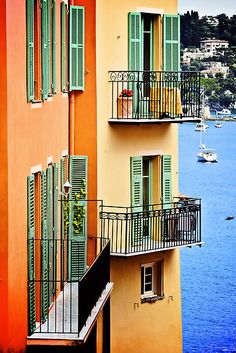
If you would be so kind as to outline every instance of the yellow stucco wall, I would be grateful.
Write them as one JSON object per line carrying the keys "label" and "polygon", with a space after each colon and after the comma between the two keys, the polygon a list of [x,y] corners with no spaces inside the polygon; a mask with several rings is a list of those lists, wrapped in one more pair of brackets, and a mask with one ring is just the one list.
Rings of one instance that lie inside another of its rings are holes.
{"label": "yellow stucco wall", "polygon": [[[97,0],[97,104],[98,112],[97,119],[98,141],[98,198],[103,199],[105,205],[111,205],[130,206],[130,157],[139,155],[150,156],[172,154],[172,175],[173,181],[172,190],[173,196],[177,196],[178,192],[178,128],[176,124],[110,125],[107,120],[111,117],[111,93],[108,74],[108,70],[128,70],[128,13],[138,11],[143,7],[148,13],[148,8],[156,13],[177,14],[178,0],[165,1],[141,0],[117,1]],[[180,280],[179,250],[171,250],[164,252],[126,258],[113,257],[111,263],[111,279],[114,283],[114,289],[111,299],[111,353],[117,353],[164,353],[180,353],[182,349],[182,338]],[[156,261],[160,258],[164,258],[164,288],[165,298],[152,304],[148,303],[141,304],[140,298],[141,292],[140,264]],[[160,69],[161,52],[157,54],[155,69]],[[156,43],[156,47],[160,48],[162,43]]]}
{"label": "yellow stucco wall", "polygon": [[[111,340],[112,352],[123,353],[131,352],[138,353],[180,353],[182,350],[181,325],[181,305],[179,269],[179,252],[174,250],[164,252],[133,257],[126,259],[122,259],[114,256],[111,261],[111,277],[115,284],[111,298]],[[154,262],[161,259],[164,259],[164,299],[151,303],[141,303],[141,275],[140,266],[145,263]]]}

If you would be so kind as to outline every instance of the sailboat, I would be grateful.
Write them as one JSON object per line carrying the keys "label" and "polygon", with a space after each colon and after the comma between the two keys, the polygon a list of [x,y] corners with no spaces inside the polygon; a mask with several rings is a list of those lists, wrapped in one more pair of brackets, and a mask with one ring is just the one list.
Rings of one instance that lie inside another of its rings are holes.
{"label": "sailboat", "polygon": [[[201,132],[200,137],[200,147],[197,153],[197,160],[200,162],[209,162],[213,163],[218,162],[218,158],[217,154],[214,149],[212,149],[206,148],[206,146],[204,142],[204,129],[203,129],[199,132]],[[203,94],[203,101],[202,112],[204,112],[204,91]],[[202,121],[204,124],[204,114],[202,114]]]}

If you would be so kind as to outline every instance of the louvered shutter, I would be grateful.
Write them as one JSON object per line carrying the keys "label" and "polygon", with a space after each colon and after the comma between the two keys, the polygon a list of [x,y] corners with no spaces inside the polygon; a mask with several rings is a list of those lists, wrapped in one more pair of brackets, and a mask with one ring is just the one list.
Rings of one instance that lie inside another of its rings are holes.
{"label": "louvered shutter", "polygon": [[172,160],[170,155],[163,155],[162,158],[162,199],[163,207],[164,209],[169,208],[171,207],[172,199]]}
{"label": "louvered shutter", "polygon": [[67,4],[64,2],[62,2],[61,5],[61,89],[62,91],[66,91],[67,87],[67,75],[66,70],[67,66],[66,63],[67,58],[66,49],[67,51],[66,44],[66,36],[67,30],[66,32],[67,14]]}
{"label": "louvered shutter", "polygon": [[57,81],[56,78],[56,67],[57,69],[56,60],[56,49],[57,45],[56,38],[56,0],[53,0],[52,3],[52,91],[54,95],[56,92]]}
{"label": "louvered shutter", "polygon": [[[61,269],[62,273],[62,277],[66,282],[67,280],[67,267],[68,262],[67,249],[67,244],[66,240],[68,239],[68,235],[66,229],[65,221],[66,221],[64,216],[65,206],[67,201],[64,201],[65,197],[64,198],[63,194],[61,198],[62,200],[60,204],[61,208],[61,237],[62,243],[61,241],[62,250],[61,248],[62,257],[61,261],[62,267]],[[63,185],[65,184],[66,180],[66,175],[68,175],[68,173],[66,173],[66,159],[67,158],[63,157],[60,162],[60,176],[61,192],[64,193]]]}
{"label": "louvered shutter", "polygon": [[47,10],[46,23],[47,41],[47,55],[46,59],[47,63],[47,93],[49,96],[51,88],[51,86],[50,88],[51,82],[51,0],[47,0]]}
{"label": "louvered shutter", "polygon": [[142,177],[143,161],[141,156],[137,156],[135,157],[131,157],[131,192],[132,212],[133,216],[132,229],[133,239],[134,243],[138,242],[142,239],[143,233],[143,219],[142,215],[143,207],[143,181]]}
{"label": "louvered shutter", "polygon": [[[69,218],[69,254],[68,274],[69,280],[78,280],[84,273],[86,269],[87,235],[87,202],[82,200],[87,198],[87,185],[88,181],[87,174],[87,156],[70,156],[69,161],[69,179],[72,186],[70,193],[70,198],[71,202]],[[79,205],[84,208],[85,215],[84,215],[82,231],[81,234],[75,234],[73,225],[74,219],[74,204],[75,194],[79,194],[84,186],[83,181],[85,181],[85,190],[86,194],[82,196],[81,201],[79,201]]]}
{"label": "louvered shutter", "polygon": [[47,235],[47,185],[46,172],[42,170],[41,177],[41,298],[40,296],[41,302],[41,322],[44,322],[47,318],[48,314],[49,300],[49,247],[49,241]]}
{"label": "louvered shutter", "polygon": [[70,57],[69,74],[69,80],[70,90],[84,90],[84,20],[85,22],[84,15],[84,7],[78,6],[70,6],[70,21],[69,44],[69,53]]}
{"label": "louvered shutter", "polygon": [[35,291],[35,247],[34,243],[35,233],[35,192],[34,175],[32,175],[27,178],[27,221],[28,243],[28,330],[29,334],[32,334],[36,328],[36,314]]}
{"label": "louvered shutter", "polygon": [[163,67],[164,71],[179,71],[180,69],[180,19],[179,15],[164,15],[163,18]]}
{"label": "louvered shutter", "polygon": [[28,101],[30,101],[34,99],[34,0],[27,0],[27,14],[26,12],[27,20],[27,97]]}
{"label": "louvered shutter", "polygon": [[53,264],[54,266],[53,257],[53,167],[49,166],[46,171],[47,187],[47,228],[48,250],[48,256],[49,280],[49,305],[52,301],[53,289]]}
{"label": "louvered shutter", "polygon": [[56,289],[57,269],[57,252],[58,232],[58,199],[59,195],[58,184],[58,174],[59,168],[58,163],[55,163],[53,167],[53,263],[54,289],[54,294]]}
{"label": "louvered shutter", "polygon": [[138,71],[135,75],[135,79],[134,82],[130,83],[128,87],[133,92],[132,99],[132,112],[138,113],[139,108],[138,105],[138,97],[140,88],[138,85],[139,76],[139,72],[142,68],[142,54],[141,56],[142,48],[141,23],[141,14],[133,12],[128,14],[128,36],[129,34],[128,43],[128,67],[130,71]]}
{"label": "louvered shutter", "polygon": [[42,0],[41,5],[41,10],[42,8],[41,15],[41,41],[42,71],[42,98],[43,100],[47,99],[48,95],[48,72],[49,68],[48,64],[48,32],[47,28],[48,18],[48,0]]}
{"label": "louvered shutter", "polygon": [[141,15],[140,13],[131,12],[129,15],[128,19],[129,23],[128,25],[129,29],[129,53],[128,51],[129,56],[128,60],[129,66],[129,70],[132,71],[138,71],[142,70],[142,60],[141,49],[142,45],[141,30]]}

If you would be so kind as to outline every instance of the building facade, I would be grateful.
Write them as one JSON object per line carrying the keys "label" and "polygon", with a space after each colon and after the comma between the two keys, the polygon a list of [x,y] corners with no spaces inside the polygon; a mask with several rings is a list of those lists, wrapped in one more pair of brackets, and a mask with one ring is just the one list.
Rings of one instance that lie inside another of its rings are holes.
{"label": "building facade", "polygon": [[[25,0],[27,1],[3,1],[1,15],[2,34],[0,55],[1,65],[1,74],[4,79],[4,89],[1,94],[1,127],[0,132],[1,166],[0,239],[0,352],[45,351],[45,346],[56,347],[77,344],[79,351],[105,351],[109,345],[109,298],[111,287],[109,280],[109,248],[97,238],[97,203],[84,200],[97,200],[97,149],[96,126],[95,23],[95,1]],[[70,193],[63,186],[68,178],[71,184]],[[103,274],[99,271],[103,265]]]}
{"label": "building facade", "polygon": [[[196,109],[196,102],[185,102],[184,83],[196,81],[188,72],[188,80],[179,69],[179,21],[177,0],[169,2],[146,0],[139,2],[133,0],[128,2],[97,0],[97,95],[98,147],[98,195],[104,202],[101,216],[102,226],[105,236],[111,238],[111,277],[114,287],[111,297],[111,353],[140,352],[182,352],[181,298],[180,281],[179,247],[200,243],[197,201],[192,200],[185,209],[180,202],[178,191],[178,122],[197,120]],[[190,92],[197,92],[198,88],[185,87]],[[193,212],[188,213],[188,206]]]}
{"label": "building facade", "polygon": [[83,353],[162,352],[182,352],[179,247],[201,245],[200,217],[201,209],[200,200],[180,196],[178,192],[178,123],[199,122],[200,75],[196,72],[180,72],[179,17],[177,13],[177,0],[168,2],[148,0],[123,2],[99,0],[26,0],[21,2],[4,0],[0,15],[2,27],[0,46],[1,75],[4,87],[1,91],[0,110],[0,150],[1,156],[0,213],[0,352],[47,352],[73,350]]}

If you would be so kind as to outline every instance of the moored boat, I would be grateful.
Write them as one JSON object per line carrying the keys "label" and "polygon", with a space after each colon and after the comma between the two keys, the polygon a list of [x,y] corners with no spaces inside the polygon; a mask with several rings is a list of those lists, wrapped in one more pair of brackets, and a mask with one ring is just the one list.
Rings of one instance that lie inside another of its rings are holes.
{"label": "moored boat", "polygon": [[220,123],[216,123],[215,126],[217,128],[222,128],[222,124]]}
{"label": "moored boat", "polygon": [[205,131],[209,126],[202,121],[198,123],[197,123],[195,127],[195,131]]}
{"label": "moored boat", "polygon": [[220,110],[222,111],[218,111],[217,110],[216,115],[227,115],[225,116],[230,115],[231,115],[231,111],[230,110],[225,108],[225,109]]}
{"label": "moored boat", "polygon": [[208,162],[213,163],[218,162],[218,158],[217,154],[214,149],[209,149],[204,146],[206,145],[202,145],[199,150],[197,154],[198,161],[201,162]]}

